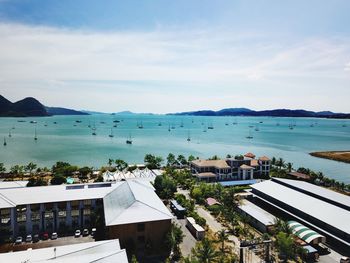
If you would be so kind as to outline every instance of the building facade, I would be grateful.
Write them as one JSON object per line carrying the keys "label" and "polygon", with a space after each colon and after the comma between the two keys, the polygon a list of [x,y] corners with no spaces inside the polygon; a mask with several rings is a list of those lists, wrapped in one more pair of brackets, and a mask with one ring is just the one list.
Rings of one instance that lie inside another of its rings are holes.
{"label": "building facade", "polygon": [[44,232],[51,233],[56,232],[60,235],[73,234],[76,229],[80,229],[96,227],[96,221],[97,215],[103,219],[107,237],[113,239],[118,238],[123,248],[132,240],[137,253],[145,251],[148,245],[152,244],[152,247],[159,247],[163,242],[166,234],[169,230],[173,216],[156,194],[153,187],[148,181],[138,180],[128,180],[123,182],[49,186],[0,189],[0,217],[1,221],[0,230],[1,242],[30,234],[40,234]]}
{"label": "building facade", "polygon": [[251,153],[248,153],[243,156],[239,156],[235,158],[229,158],[221,160],[195,160],[190,163],[190,168],[193,175],[199,180],[210,182],[220,181],[243,180],[252,180],[253,178],[257,178],[261,176],[269,176],[271,162],[269,158],[265,156],[255,159],[255,155]]}

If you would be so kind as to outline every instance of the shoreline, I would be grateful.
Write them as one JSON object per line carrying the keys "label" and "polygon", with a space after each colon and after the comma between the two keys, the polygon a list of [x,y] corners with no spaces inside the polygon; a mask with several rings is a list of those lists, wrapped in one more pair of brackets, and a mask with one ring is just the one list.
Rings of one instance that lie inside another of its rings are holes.
{"label": "shoreline", "polygon": [[350,150],[348,151],[328,151],[314,152],[308,153],[312,156],[320,158],[327,159],[331,160],[350,164]]}

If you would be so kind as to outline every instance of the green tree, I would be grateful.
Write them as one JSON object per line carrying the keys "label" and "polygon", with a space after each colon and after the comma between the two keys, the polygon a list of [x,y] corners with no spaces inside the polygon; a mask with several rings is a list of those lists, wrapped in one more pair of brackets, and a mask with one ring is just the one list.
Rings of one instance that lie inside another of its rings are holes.
{"label": "green tree", "polygon": [[167,166],[172,166],[176,164],[176,158],[174,154],[170,153],[169,153],[166,159],[167,159]]}
{"label": "green tree", "polygon": [[228,236],[229,238],[228,234],[227,234],[225,229],[221,229],[223,230],[219,230],[216,234],[218,241],[220,244],[220,248],[221,258],[224,259],[225,257],[226,250],[225,246],[225,242],[228,241]]}
{"label": "green tree", "polygon": [[170,230],[167,234],[166,239],[166,243],[168,247],[173,253],[173,260],[178,260],[181,256],[181,251],[179,246],[183,241],[184,235],[180,227],[174,224],[172,224]]}
{"label": "green tree", "polygon": [[60,185],[65,183],[66,182],[66,178],[62,175],[56,175],[52,177],[51,182],[50,180],[51,185]]}
{"label": "green tree", "polygon": [[108,162],[108,166],[111,167],[114,162],[114,160],[110,158],[109,157],[107,164]]}
{"label": "green tree", "polygon": [[164,174],[160,176],[157,176],[154,183],[154,185],[155,189],[158,196],[163,199],[170,199],[174,197],[174,193],[176,192],[177,188],[174,180],[172,179],[168,176]]}
{"label": "green tree", "polygon": [[191,162],[195,160],[196,158],[192,155],[191,154],[188,158],[188,162]]}
{"label": "green tree", "polygon": [[93,181],[96,182],[103,182],[104,180],[102,175],[98,175],[98,177]]}
{"label": "green tree", "polygon": [[276,246],[281,255],[283,255],[287,257],[288,258],[292,258],[294,255],[294,241],[292,236],[288,234],[283,232],[279,232],[276,237]]}
{"label": "green tree", "polygon": [[116,159],[115,162],[117,170],[122,171],[126,169],[127,167],[128,169],[128,163],[123,160],[119,159]]}
{"label": "green tree", "polygon": [[145,162],[147,168],[152,169],[159,169],[161,166],[161,164],[163,161],[162,157],[153,155],[151,154],[146,154],[144,158],[144,162]]}
{"label": "green tree", "polygon": [[35,163],[31,162],[29,163],[24,167],[25,171],[29,172],[31,174],[33,173],[31,172],[37,168],[37,165]]}
{"label": "green tree", "polygon": [[132,255],[131,262],[132,263],[138,263],[137,259],[135,255]]}
{"label": "green tree", "polygon": [[188,164],[188,162],[184,156],[180,154],[181,155],[178,155],[177,160],[182,166],[183,164],[183,166]]}
{"label": "green tree", "polygon": [[286,165],[288,172],[291,172],[293,168],[293,164],[290,162],[289,161]]}
{"label": "green tree", "polygon": [[215,262],[218,256],[218,252],[215,249],[212,241],[207,238],[204,238],[201,242],[197,243],[197,244],[193,251],[194,256],[196,257],[199,262],[204,263],[210,263]]}
{"label": "green tree", "polygon": [[283,158],[279,158],[276,164],[279,168],[280,171],[285,165],[285,160],[284,162]]}
{"label": "green tree", "polygon": [[0,163],[0,174],[3,173],[7,172],[6,171],[6,167],[5,169],[4,163]]}
{"label": "green tree", "polygon": [[41,186],[46,186],[47,184],[47,182],[41,178],[39,177],[40,178],[31,177],[28,182],[26,186],[28,187]]}
{"label": "green tree", "polygon": [[23,174],[23,170],[24,170],[23,166],[19,165],[15,165],[10,168],[10,173],[14,175],[21,175]]}
{"label": "green tree", "polygon": [[79,170],[80,176],[79,174],[79,179],[84,180],[88,179],[88,175],[92,173],[93,169],[90,167],[85,166],[85,167],[80,168]]}

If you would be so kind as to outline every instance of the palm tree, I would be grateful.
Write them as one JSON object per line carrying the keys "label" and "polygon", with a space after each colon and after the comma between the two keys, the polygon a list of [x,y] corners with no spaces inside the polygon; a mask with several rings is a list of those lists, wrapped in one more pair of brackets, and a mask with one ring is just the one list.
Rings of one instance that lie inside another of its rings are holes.
{"label": "palm tree", "polygon": [[108,162],[109,167],[111,167],[111,166],[114,162],[114,160],[113,159],[109,159]]}
{"label": "palm tree", "polygon": [[224,258],[225,256],[225,241],[228,241],[228,236],[229,238],[228,234],[227,234],[225,229],[221,229],[223,230],[219,230],[216,234],[217,238],[218,238],[218,242],[221,243],[220,251],[221,253],[221,257]]}
{"label": "palm tree", "polygon": [[193,253],[200,263],[210,263],[215,262],[215,261],[218,256],[218,254],[213,245],[213,241],[209,240],[208,238],[204,238],[196,247],[193,252],[195,253]]}
{"label": "palm tree", "polygon": [[6,168],[3,163],[0,163],[0,174],[6,172]]}
{"label": "palm tree", "polygon": [[285,160],[284,162],[283,158],[279,158],[277,162],[276,161],[276,165],[280,168],[278,169],[281,170],[283,166],[284,168],[285,164]]}
{"label": "palm tree", "polygon": [[272,157],[271,161],[271,165],[274,165],[272,166],[276,165],[276,158],[274,157]]}
{"label": "palm tree", "polygon": [[37,168],[37,165],[35,163],[31,162],[29,164],[28,162],[28,166],[27,164],[24,169],[26,170],[24,171],[29,171],[30,175],[33,173],[31,172]]}
{"label": "palm tree", "polygon": [[293,169],[293,164],[290,162],[287,163],[287,168],[288,172],[291,172]]}

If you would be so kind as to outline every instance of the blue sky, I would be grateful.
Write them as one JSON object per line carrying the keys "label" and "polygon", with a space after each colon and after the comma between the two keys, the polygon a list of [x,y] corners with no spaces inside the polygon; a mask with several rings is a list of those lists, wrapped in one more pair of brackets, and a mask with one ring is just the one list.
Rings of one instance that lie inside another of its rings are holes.
{"label": "blue sky", "polygon": [[142,0],[133,1],[31,0],[0,0],[0,93],[13,101],[26,96],[34,96],[47,105],[104,111],[132,110],[138,112],[167,112],[200,109],[218,109],[228,107],[248,107],[253,109],[298,108],[317,110],[350,111],[348,104],[350,91],[350,1],[234,1],[182,0],[178,1]]}

